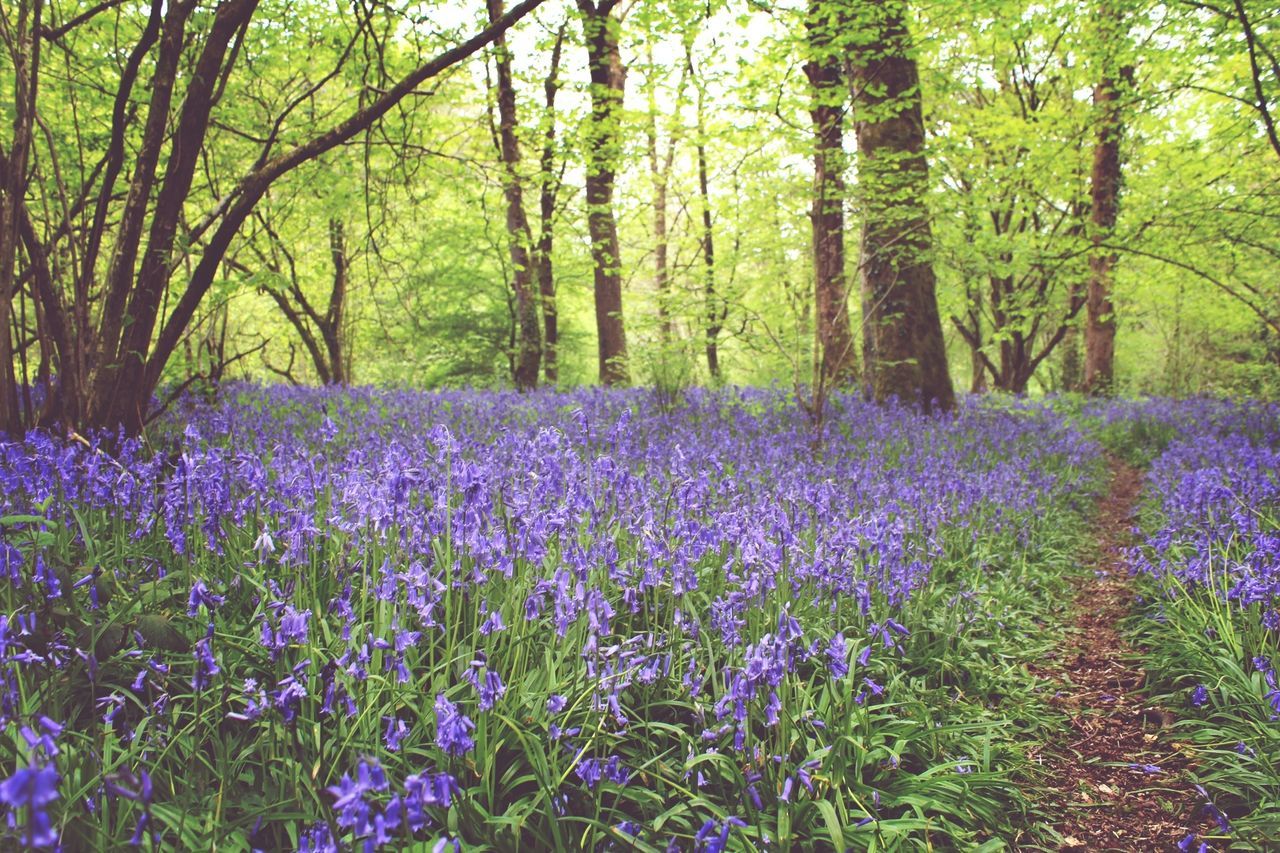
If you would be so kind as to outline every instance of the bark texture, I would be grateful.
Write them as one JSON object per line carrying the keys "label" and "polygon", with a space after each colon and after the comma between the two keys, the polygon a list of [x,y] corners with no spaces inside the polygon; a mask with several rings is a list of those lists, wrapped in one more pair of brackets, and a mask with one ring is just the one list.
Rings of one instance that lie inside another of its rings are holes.
{"label": "bark texture", "polygon": [[865,217],[861,237],[861,270],[867,386],[871,396],[879,402],[893,398],[928,409],[951,410],[955,403],[936,298],[936,279],[931,260],[932,235],[925,201],[929,185],[917,64],[911,54],[905,3],[895,0],[875,0],[859,7],[856,25],[868,29],[853,41],[849,53],[856,112],[855,130],[859,154],[859,188]]}
{"label": "bark texture", "polygon": [[[656,295],[660,342],[665,346],[671,343],[675,333],[672,315],[670,263],[669,259],[670,241],[667,216],[670,179],[679,138],[679,124],[684,84],[682,75],[677,98],[676,114],[664,148],[660,154],[658,118],[659,114],[655,86],[649,86],[646,137],[652,190],[654,253],[654,286]],[[652,47],[647,58],[653,66]]]}
{"label": "bark texture", "polygon": [[1118,77],[1104,76],[1094,89],[1093,98],[1098,122],[1091,176],[1091,237],[1094,247],[1090,260],[1090,276],[1086,294],[1087,314],[1085,337],[1084,390],[1091,395],[1107,395],[1113,391],[1116,324],[1111,296],[1117,253],[1102,247],[1114,230],[1118,215],[1121,186],[1121,160],[1120,145],[1123,129],[1120,100],[1121,89],[1132,82],[1133,68],[1126,67],[1119,70]]}
{"label": "bark texture", "polygon": [[620,23],[613,14],[618,0],[578,0],[587,50],[591,87],[592,114],[587,134],[587,170],[585,181],[588,223],[594,269],[594,297],[598,344],[599,378],[603,385],[626,384],[629,380],[626,336],[623,313],[619,239],[613,199],[621,145],[620,124],[625,82],[625,72],[619,48]]}
{"label": "bark texture", "polygon": [[11,337],[12,309],[18,286],[17,263],[21,233],[22,201],[26,194],[29,157],[36,117],[35,93],[37,89],[41,40],[38,33],[44,4],[36,0],[18,3],[12,33],[13,100],[14,116],[10,150],[6,152],[0,146],[0,430],[15,435],[21,431],[23,421],[19,397],[19,379],[15,371],[15,354]]}
{"label": "bark texture", "polygon": [[[331,219],[328,224],[328,236],[332,266],[332,277],[327,305],[322,313],[308,298],[300,280],[294,258],[283,241],[264,218],[256,217],[271,245],[272,252],[255,251],[259,262],[274,275],[276,280],[286,282],[283,287],[262,287],[260,291],[271,297],[299,337],[321,384],[347,385],[350,381],[350,354],[346,345],[345,323],[350,263],[346,245],[345,228],[340,220]],[[291,369],[279,370],[268,364],[268,368],[295,382]],[[250,274],[254,272],[233,261],[232,266]]]}
{"label": "bark texture", "polygon": [[804,69],[810,85],[810,113],[814,136],[814,180],[811,219],[816,318],[815,386],[849,386],[857,383],[857,355],[849,317],[845,245],[845,184],[844,127],[847,90],[843,72],[844,58],[832,40],[841,17],[827,0],[811,0],[807,25],[810,57]]}

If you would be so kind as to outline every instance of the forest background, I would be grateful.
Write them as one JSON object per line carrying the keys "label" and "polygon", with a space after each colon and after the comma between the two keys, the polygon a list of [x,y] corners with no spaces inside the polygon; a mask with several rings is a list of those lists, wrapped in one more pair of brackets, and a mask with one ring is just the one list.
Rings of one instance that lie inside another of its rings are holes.
{"label": "forest background", "polygon": [[[892,261],[894,281],[911,265],[932,269],[946,363],[957,391],[1275,394],[1280,384],[1280,230],[1276,229],[1280,147],[1272,114],[1280,97],[1280,8],[1269,2],[815,0],[783,3],[665,0],[449,3],[294,0],[152,3],[117,0],[5,0],[0,22],[0,125],[0,309],[5,420],[10,427],[59,419],[92,425],[129,418],[120,388],[169,389],[229,378],[438,387],[640,382],[673,389],[691,384],[867,385],[878,328],[919,314],[911,304],[894,314],[892,281],[876,291],[874,251],[911,253]],[[895,159],[876,156],[876,134],[901,118],[908,136]],[[1114,323],[1114,363],[1092,365],[1090,336]]]}

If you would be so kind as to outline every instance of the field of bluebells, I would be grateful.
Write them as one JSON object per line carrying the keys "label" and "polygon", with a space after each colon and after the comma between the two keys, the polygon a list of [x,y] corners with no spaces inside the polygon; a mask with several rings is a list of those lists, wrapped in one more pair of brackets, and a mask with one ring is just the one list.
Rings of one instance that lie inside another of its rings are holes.
{"label": "field of bluebells", "polygon": [[1143,544],[1132,555],[1148,600],[1140,626],[1153,673],[1190,708],[1182,726],[1198,746],[1197,777],[1224,839],[1263,846],[1275,837],[1280,789],[1276,634],[1280,596],[1280,436],[1275,409],[1198,401],[1085,407],[967,403],[956,416],[935,419],[838,398],[820,437],[788,396],[774,391],[689,392],[676,403],[648,392],[424,393],[232,387],[218,401],[190,401],[139,443],[41,435],[0,443],[0,569],[7,579],[0,619],[0,712],[4,846],[262,849],[870,849],[1007,843],[1035,824],[1022,748],[1044,737],[1053,720],[1023,664],[1053,647],[1091,501],[1103,482],[1102,444],[1150,463]]}
{"label": "field of bluebells", "polygon": [[0,785],[8,844],[100,850],[124,845],[192,849],[720,849],[873,848],[971,842],[1011,831],[1028,802],[1019,789],[1020,745],[1045,724],[1022,663],[1053,646],[1046,615],[1064,603],[1063,579],[1101,468],[1099,447],[1047,408],[968,406],[944,420],[837,399],[820,440],[792,400],[777,391],[688,392],[676,405],[643,391],[553,394],[348,392],[237,387],[215,402],[189,403],[139,443],[34,435],[0,444],[0,566],[7,579],[0,621],[0,710],[6,778]]}
{"label": "field of bluebells", "polygon": [[1145,579],[1146,611],[1138,627],[1149,656],[1148,667],[1169,691],[1168,705],[1185,708],[1177,733],[1194,744],[1197,784],[1204,811],[1216,818],[1217,834],[1206,839],[1213,848],[1276,849],[1280,844],[1280,686],[1276,670],[1280,657],[1280,407],[1201,401],[1115,404],[1105,416],[1112,431],[1149,462],[1142,545],[1132,553],[1133,568]]}

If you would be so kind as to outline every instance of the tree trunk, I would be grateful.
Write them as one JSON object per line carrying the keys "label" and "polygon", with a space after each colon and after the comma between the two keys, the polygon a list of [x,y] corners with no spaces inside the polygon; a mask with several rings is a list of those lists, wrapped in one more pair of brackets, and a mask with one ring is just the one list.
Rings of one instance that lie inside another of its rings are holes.
{"label": "tree trunk", "polygon": [[[537,387],[542,349],[540,322],[540,294],[535,288],[535,272],[531,249],[533,239],[524,208],[522,181],[518,171],[521,158],[516,130],[518,119],[510,55],[503,35],[494,40],[499,120],[499,150],[504,168],[504,190],[509,248],[513,267],[513,282],[518,340],[514,361],[513,379],[518,390],[529,390]],[[497,23],[503,16],[503,0],[487,0],[490,24]]]}
{"label": "tree trunk", "polygon": [[[344,226],[340,220],[332,217],[328,223],[328,239],[333,270],[327,305],[322,315],[308,297],[299,276],[295,260],[282,239],[262,214],[255,214],[255,220],[271,244],[271,253],[265,252],[252,243],[249,251],[256,256],[260,264],[276,278],[288,282],[284,288],[261,285],[260,291],[271,298],[297,334],[310,358],[320,385],[347,385],[350,381],[350,362],[345,329],[350,262],[346,246]],[[231,258],[228,263],[231,268],[251,276],[254,271],[239,261]],[[292,372],[292,347],[290,369],[280,370],[266,365],[296,385],[297,381]]]}
{"label": "tree trunk", "polygon": [[[1080,344],[1080,336],[1077,327],[1073,324],[1067,328],[1062,344],[1063,351],[1062,364],[1062,387],[1064,391],[1075,392],[1081,391],[1083,386],[1083,368]],[[1072,303],[1083,299],[1082,289],[1080,285],[1073,282],[1069,297]]]}
{"label": "tree trunk", "polygon": [[[667,135],[665,152],[660,156],[659,143],[658,110],[655,87],[652,83],[648,88],[647,142],[653,205],[654,263],[654,285],[657,303],[660,341],[664,347],[671,343],[674,331],[671,309],[669,245],[667,214],[670,177],[674,161],[678,136],[680,101],[678,97],[672,132]],[[651,45],[647,59],[651,69],[654,64]],[[680,96],[683,92],[684,79],[682,75]]]}
{"label": "tree trunk", "polygon": [[8,155],[0,146],[0,430],[15,436],[21,433],[24,417],[20,403],[19,382],[14,363],[14,339],[11,335],[14,301],[19,295],[18,271],[21,237],[20,219],[27,190],[29,156],[36,117],[36,100],[41,39],[39,35],[43,5],[42,0],[19,0],[12,24],[13,95],[14,113],[11,146]]}
{"label": "tree trunk", "polygon": [[810,87],[810,113],[814,134],[814,177],[811,219],[816,317],[815,386],[847,386],[857,383],[857,358],[849,317],[844,234],[845,164],[843,145],[846,91],[842,71],[843,58],[833,44],[834,29],[839,19],[831,11],[827,0],[810,0],[807,28],[810,57],[804,68]]}
{"label": "tree trunk", "polygon": [[660,341],[665,345],[670,344],[673,337],[673,325],[671,313],[671,304],[669,262],[669,240],[667,224],[668,180],[669,170],[659,168],[656,147],[656,133],[651,138],[651,164],[653,172],[653,190],[655,255],[654,281],[659,321]]}
{"label": "tree trunk", "polygon": [[702,223],[701,246],[704,264],[704,292],[706,319],[705,349],[709,375],[713,382],[718,383],[721,379],[718,343],[727,311],[727,307],[717,292],[716,283],[713,221],[710,203],[706,146],[701,140],[696,148]]}
{"label": "tree trunk", "polygon": [[702,230],[700,244],[704,268],[705,349],[709,375],[713,383],[719,383],[722,377],[719,359],[719,336],[727,315],[727,303],[717,292],[713,222],[709,186],[708,165],[706,147],[705,90],[694,69],[691,45],[686,45],[686,64],[697,91],[696,110],[696,128],[697,138],[695,150],[701,211],[701,222]]}
{"label": "tree trunk", "polygon": [[555,104],[559,86],[558,78],[561,61],[566,25],[562,24],[557,31],[547,75],[544,81],[545,109],[544,113],[545,129],[540,160],[539,211],[539,234],[536,250],[536,269],[543,321],[543,365],[545,382],[553,385],[558,382],[558,318],[553,267],[554,231],[557,199],[560,187],[560,177],[555,168],[556,114]]}
{"label": "tree trunk", "polygon": [[[1080,325],[1077,319],[1087,302],[1087,279],[1072,274],[1068,290],[1068,307],[1063,325],[1061,345],[1062,351],[1061,367],[1062,371],[1061,390],[1069,392],[1079,392],[1083,390],[1084,380],[1084,370],[1082,356]],[[1081,239],[1086,233],[1086,221],[1089,216],[1089,204],[1080,197],[1072,205],[1072,223],[1067,232],[1072,241]],[[1083,175],[1080,182],[1083,186]]]}
{"label": "tree trunk", "polygon": [[969,329],[972,334],[964,335],[971,350],[971,375],[970,393],[978,394],[987,392],[987,359],[982,349],[983,341],[981,291],[969,284],[967,291]]}
{"label": "tree trunk", "polygon": [[[162,178],[152,206],[147,207],[153,175],[142,193],[137,225],[130,244],[114,266],[115,279],[110,283],[108,299],[120,295],[125,311],[107,318],[113,325],[111,333],[102,336],[103,357],[90,400],[90,419],[95,422],[121,424],[129,434],[140,431],[150,410],[155,384],[148,381],[146,358],[172,270],[172,252],[203,147],[222,74],[235,60],[235,53],[227,55],[232,42],[255,13],[258,0],[232,0],[217,7],[195,64],[179,112]],[[167,25],[161,39],[161,53],[164,57],[170,38],[177,39],[175,63],[181,57],[185,22],[196,3],[173,4],[174,28]],[[168,117],[168,98],[160,109],[161,121],[154,129],[162,140],[170,138],[164,119]],[[143,218],[149,219],[145,253],[138,250]],[[139,259],[135,273],[133,259],[137,255]]]}
{"label": "tree trunk", "polygon": [[1086,294],[1087,316],[1085,340],[1084,390],[1091,395],[1106,395],[1112,393],[1114,381],[1114,354],[1116,329],[1112,299],[1113,271],[1117,261],[1116,252],[1101,247],[1113,231],[1117,220],[1121,182],[1120,144],[1123,128],[1120,109],[1120,81],[1127,87],[1132,82],[1133,68],[1125,67],[1119,70],[1119,79],[1105,74],[1094,90],[1093,96],[1097,119],[1097,131],[1091,177],[1091,239],[1095,250],[1090,257],[1090,276]]}
{"label": "tree trunk", "polygon": [[919,81],[905,20],[906,5],[900,0],[877,0],[862,7],[863,25],[871,28],[866,37],[855,39],[850,51],[858,119],[855,124],[859,155],[859,187],[864,213],[861,266],[864,315],[870,347],[867,363],[871,395],[878,401],[894,398],[929,409],[950,410],[955,404],[936,299],[936,280],[930,256],[932,245],[929,217],[925,202],[929,186]]}
{"label": "tree trunk", "polygon": [[350,381],[344,326],[347,296],[349,267],[343,223],[339,220],[331,219],[329,223],[330,248],[333,267],[333,278],[328,306],[321,329],[327,352],[332,383],[346,386]]}
{"label": "tree trunk", "polygon": [[626,384],[629,380],[626,336],[623,318],[620,248],[613,199],[616,173],[621,155],[621,112],[624,94],[625,73],[619,48],[620,22],[611,14],[618,0],[578,0],[587,50],[591,83],[592,116],[587,131],[586,173],[585,182],[588,223],[594,269],[594,296],[598,343],[599,379],[605,385]]}

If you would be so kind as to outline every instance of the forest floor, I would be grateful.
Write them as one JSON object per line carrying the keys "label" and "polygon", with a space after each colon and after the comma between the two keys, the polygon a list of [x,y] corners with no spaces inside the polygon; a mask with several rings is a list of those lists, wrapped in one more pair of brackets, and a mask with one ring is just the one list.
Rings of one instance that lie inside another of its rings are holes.
{"label": "forest floor", "polygon": [[1099,500],[1092,574],[1078,580],[1073,610],[1074,622],[1054,656],[1035,673],[1057,683],[1053,704],[1068,715],[1068,727],[1061,741],[1046,748],[1038,758],[1045,770],[1049,795],[1058,801],[1049,806],[1061,850],[1170,851],[1199,824],[1196,797],[1183,772],[1190,763],[1170,734],[1173,713],[1148,703],[1142,690],[1146,679],[1137,651],[1127,643],[1119,628],[1130,613],[1135,593],[1121,551],[1130,542],[1134,512],[1141,486],[1141,471],[1113,458],[1108,492]]}

